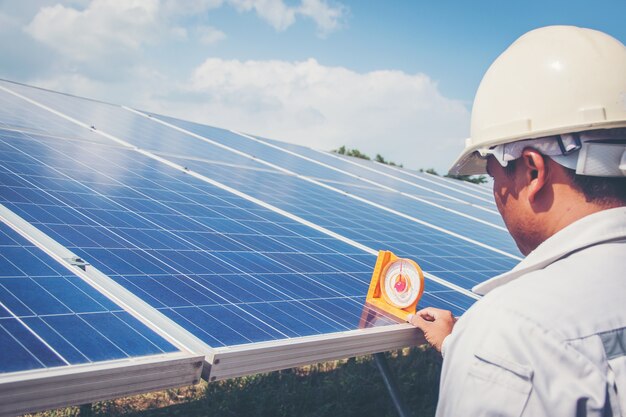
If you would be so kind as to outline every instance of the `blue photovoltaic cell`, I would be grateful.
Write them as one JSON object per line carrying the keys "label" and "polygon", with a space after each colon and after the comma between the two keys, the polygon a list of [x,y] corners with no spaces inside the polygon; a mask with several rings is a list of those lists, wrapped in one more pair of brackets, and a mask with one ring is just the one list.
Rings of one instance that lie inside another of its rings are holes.
{"label": "blue photovoltaic cell", "polygon": [[[438,177],[421,173],[414,173],[410,176],[407,170],[399,171],[385,165],[362,159],[343,157],[313,150],[303,146],[257,137],[261,141],[355,175],[398,190],[409,193],[423,199],[439,203],[445,206],[448,202],[462,200],[466,202],[464,206],[469,214],[475,214],[486,220],[501,224],[500,216],[495,211],[495,206],[489,190],[476,194],[476,187],[472,187],[471,191],[467,190],[467,185],[460,181],[453,181],[449,184],[443,184]],[[229,131],[165,116],[157,115],[155,117],[203,136],[211,138],[239,150],[241,150],[282,166],[281,162],[289,157],[284,152]],[[313,163],[297,157],[292,157],[288,167],[301,174],[321,177],[327,181],[331,180],[356,185],[369,185],[363,181],[356,181],[347,176],[339,176],[327,168],[321,169]],[[475,210],[472,205],[488,208],[493,210],[491,214],[485,216],[485,211]],[[354,163],[372,168],[378,172],[357,167]],[[411,182],[418,187],[408,185],[400,180]],[[394,179],[380,173],[385,173],[398,178]],[[377,187],[370,185],[371,189]],[[451,208],[459,208],[452,205]],[[348,163],[348,159],[353,163]]]}
{"label": "blue photovoltaic cell", "polygon": [[[221,346],[357,329],[375,257],[317,231],[130,150],[5,131],[0,141],[0,174],[12,185],[0,187],[0,201],[5,205],[211,346]],[[465,296],[447,299],[443,288],[431,293],[428,287],[427,300],[461,314],[473,301]],[[276,313],[269,318],[265,316],[271,311]]]}
{"label": "blue photovoltaic cell", "polygon": [[[439,208],[433,207],[406,197],[397,193],[381,190],[375,190],[342,185],[342,190],[370,201],[374,201],[413,217],[427,222],[466,237],[505,251],[516,256],[521,256],[517,247],[507,231],[500,228],[495,228],[485,224],[478,223],[479,227],[475,221],[457,216]],[[456,204],[458,211],[464,212],[463,207]],[[447,203],[448,208],[456,203]]]}
{"label": "blue photovoltaic cell", "polygon": [[[325,152],[321,152],[299,145],[282,142],[256,136],[262,141],[333,166],[343,169],[355,174],[378,181],[384,176],[368,173],[369,170],[349,168],[348,166],[356,164],[376,170],[413,183],[416,185],[428,188],[434,191],[443,192],[451,197],[465,200],[469,203],[489,208],[496,209],[492,196],[490,187],[473,184],[465,181],[461,181],[421,172],[413,171],[405,168],[399,169],[386,165],[363,159],[334,154],[332,156]],[[352,163],[340,163],[336,162],[338,158]],[[388,185],[393,186],[399,182],[391,181]],[[404,188],[406,192],[414,188]],[[191,123],[182,121],[172,123]],[[178,119],[169,119],[175,121]]]}
{"label": "blue photovoltaic cell", "polygon": [[177,349],[90,286],[46,255],[4,224],[0,222],[0,353],[0,373],[4,373],[121,359],[173,352]]}

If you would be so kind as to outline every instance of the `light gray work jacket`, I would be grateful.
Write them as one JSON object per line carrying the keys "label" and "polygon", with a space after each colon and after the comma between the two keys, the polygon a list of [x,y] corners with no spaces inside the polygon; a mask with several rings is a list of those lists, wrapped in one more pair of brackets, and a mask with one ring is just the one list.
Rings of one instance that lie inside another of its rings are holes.
{"label": "light gray work jacket", "polygon": [[445,340],[442,353],[444,357],[437,416],[626,416],[626,206],[592,214],[568,226],[544,242],[511,271],[489,280],[472,290],[484,296],[457,321],[452,332]]}

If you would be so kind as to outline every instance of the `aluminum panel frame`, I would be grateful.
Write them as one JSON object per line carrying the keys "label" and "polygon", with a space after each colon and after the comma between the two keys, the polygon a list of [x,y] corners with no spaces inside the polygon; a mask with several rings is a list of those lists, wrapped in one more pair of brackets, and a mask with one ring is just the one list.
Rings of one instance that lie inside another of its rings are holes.
{"label": "aluminum panel frame", "polygon": [[0,416],[9,416],[87,403],[158,390],[195,384],[199,382],[204,361],[202,356],[181,352],[138,358],[103,362],[92,364],[68,366],[0,375]]}
{"label": "aluminum panel frame", "polygon": [[327,361],[344,359],[361,355],[376,353],[425,344],[426,342],[423,332],[409,324],[399,324],[379,327],[353,330],[343,332],[258,343],[214,349],[206,358],[210,366],[205,366],[202,377],[210,382],[259,373],[268,372]]}

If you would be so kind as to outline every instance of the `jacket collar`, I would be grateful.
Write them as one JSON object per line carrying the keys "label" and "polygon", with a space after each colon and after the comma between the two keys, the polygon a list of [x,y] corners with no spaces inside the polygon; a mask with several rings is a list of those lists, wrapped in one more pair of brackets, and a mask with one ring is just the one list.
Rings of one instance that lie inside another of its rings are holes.
{"label": "jacket collar", "polygon": [[512,270],[497,276],[473,287],[472,291],[480,295],[484,295],[496,288],[501,286],[530,272],[544,268],[556,261],[584,248],[611,241],[626,240],[626,206],[598,212],[587,216],[569,225],[552,236],[542,243]]}

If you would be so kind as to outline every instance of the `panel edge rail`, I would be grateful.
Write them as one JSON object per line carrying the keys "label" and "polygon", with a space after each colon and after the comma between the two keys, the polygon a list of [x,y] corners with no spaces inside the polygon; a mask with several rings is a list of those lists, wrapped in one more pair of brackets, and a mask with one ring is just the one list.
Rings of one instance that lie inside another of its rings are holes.
{"label": "panel edge rail", "polygon": [[35,371],[26,371],[4,375],[0,375],[0,416],[13,416],[56,408],[82,404],[124,396],[195,384],[199,382],[204,360],[203,356],[194,356],[178,352],[158,356],[76,365],[69,368],[52,368]]}

